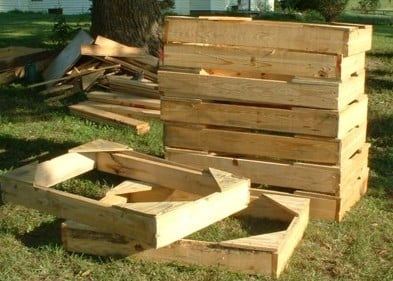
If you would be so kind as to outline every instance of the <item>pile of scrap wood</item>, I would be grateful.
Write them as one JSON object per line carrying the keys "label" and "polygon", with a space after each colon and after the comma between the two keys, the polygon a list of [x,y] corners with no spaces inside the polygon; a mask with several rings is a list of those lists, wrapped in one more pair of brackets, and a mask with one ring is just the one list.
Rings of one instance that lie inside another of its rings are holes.
{"label": "pile of scrap wood", "polygon": [[143,48],[129,47],[99,35],[94,39],[86,32],[81,30],[74,38],[59,54],[42,73],[43,82],[30,85],[29,87],[46,86],[46,90],[39,92],[44,95],[48,95],[47,101],[53,101],[68,97],[82,91],[86,93],[87,100],[69,107],[71,113],[97,122],[129,126],[136,129],[138,134],[143,134],[149,131],[149,125],[146,120],[152,118],[160,118],[160,104],[157,79],[158,58],[150,55]]}
{"label": "pile of scrap wood", "polygon": [[34,82],[37,79],[39,71],[42,71],[49,63],[50,59],[54,56],[54,52],[39,48],[33,48],[14,46],[4,48],[0,48],[0,85],[4,85],[9,84],[19,79],[23,79]]}

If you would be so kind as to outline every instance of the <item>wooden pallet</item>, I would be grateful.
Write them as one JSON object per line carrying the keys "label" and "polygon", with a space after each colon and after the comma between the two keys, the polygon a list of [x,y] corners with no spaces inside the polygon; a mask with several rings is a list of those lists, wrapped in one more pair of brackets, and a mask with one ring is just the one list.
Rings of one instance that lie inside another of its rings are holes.
{"label": "wooden pallet", "polygon": [[164,96],[171,97],[219,101],[236,102],[251,104],[269,104],[304,107],[338,110],[342,110],[364,93],[365,76],[363,71],[358,76],[352,77],[344,82],[293,78],[284,76],[266,77],[269,79],[261,79],[260,74],[253,77],[239,77],[239,72],[229,73],[203,75],[194,73],[169,71],[163,70],[159,72],[159,81],[160,89]]}
{"label": "wooden pallet", "polygon": [[118,236],[106,233],[99,229],[69,221],[65,222],[62,226],[62,239],[65,249],[69,251],[98,255],[130,256],[141,259],[159,262],[172,262],[213,266],[220,266],[228,270],[253,274],[267,274],[277,278],[285,268],[289,259],[300,240],[308,223],[309,199],[256,190],[251,190],[251,202],[247,209],[238,214],[239,215],[283,221],[288,223],[288,228],[280,231],[220,242],[209,242],[184,239],[163,248],[151,250],[142,249],[137,241],[122,236]]}
{"label": "wooden pallet", "polygon": [[363,95],[360,98],[349,105],[341,111],[299,107],[271,106],[257,105],[259,104],[250,105],[216,102],[209,102],[198,99],[189,99],[181,98],[163,97],[161,101],[161,119],[167,122],[179,122],[179,120],[186,120],[190,124],[196,124],[262,130],[274,132],[298,134],[336,138],[342,138],[357,126],[367,122],[367,109],[368,103],[367,96]]}
{"label": "wooden pallet", "polygon": [[[40,210],[62,218],[80,221],[108,232],[123,235],[136,240],[144,248],[157,248],[165,246],[247,207],[249,200],[250,181],[216,169],[202,170],[187,168],[162,159],[134,152],[126,146],[101,140],[97,140],[70,150],[68,153],[39,164],[35,163],[11,171],[1,176],[1,196],[3,201],[22,205]],[[120,186],[99,201],[53,189],[54,185],[95,169],[119,175],[143,182],[128,182]]]}
{"label": "wooden pallet", "polygon": [[265,158],[294,161],[319,164],[340,165],[362,148],[366,139],[366,123],[354,128],[341,139],[323,138],[304,135],[298,135],[292,136],[276,134],[259,133],[248,130],[220,127],[209,127],[201,125],[192,125],[185,123],[172,123],[166,122],[164,129],[164,142],[167,147],[188,149],[216,153],[223,155],[234,155],[241,156],[245,158]]}

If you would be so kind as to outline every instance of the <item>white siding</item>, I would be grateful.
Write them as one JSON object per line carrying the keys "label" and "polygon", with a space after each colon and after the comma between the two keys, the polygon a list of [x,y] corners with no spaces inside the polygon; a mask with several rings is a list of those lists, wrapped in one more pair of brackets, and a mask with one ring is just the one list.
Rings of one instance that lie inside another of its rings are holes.
{"label": "white siding", "polygon": [[190,10],[201,11],[206,11],[210,10],[210,0],[190,0]]}
{"label": "white siding", "polygon": [[226,9],[227,4],[225,0],[211,0],[211,5],[210,9],[213,11],[225,11]]}
{"label": "white siding", "polygon": [[15,10],[15,9],[23,11],[40,12],[48,12],[48,9],[55,8],[62,8],[64,14],[78,14],[90,12],[89,11],[91,4],[89,0],[47,0],[38,1],[26,0],[0,0],[0,12],[5,12]]}
{"label": "white siding", "polygon": [[26,11],[28,10],[28,4],[29,0],[0,0],[0,12],[6,12],[15,10]]}
{"label": "white siding", "polygon": [[174,9],[177,14],[182,15],[189,15],[190,13],[190,0],[175,0],[175,9]]}

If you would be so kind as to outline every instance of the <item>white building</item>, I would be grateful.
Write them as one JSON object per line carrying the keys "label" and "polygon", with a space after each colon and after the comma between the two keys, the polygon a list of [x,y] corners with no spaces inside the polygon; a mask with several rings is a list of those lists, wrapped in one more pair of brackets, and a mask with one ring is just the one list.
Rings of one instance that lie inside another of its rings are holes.
{"label": "white building", "polygon": [[[249,11],[274,10],[274,0],[193,0],[175,0],[175,8],[174,12],[181,15],[189,15],[194,12],[222,12],[230,10],[232,6],[237,6],[239,11]],[[52,9],[62,8],[62,14],[77,14],[88,13],[91,6],[91,1],[87,0],[0,0],[0,12],[6,12],[14,10],[36,12],[47,12]]]}
{"label": "white building", "polygon": [[47,12],[51,9],[56,9],[61,7],[63,14],[77,14],[88,13],[91,6],[91,1],[87,0],[0,0],[0,12],[6,12],[14,10],[34,12]]}

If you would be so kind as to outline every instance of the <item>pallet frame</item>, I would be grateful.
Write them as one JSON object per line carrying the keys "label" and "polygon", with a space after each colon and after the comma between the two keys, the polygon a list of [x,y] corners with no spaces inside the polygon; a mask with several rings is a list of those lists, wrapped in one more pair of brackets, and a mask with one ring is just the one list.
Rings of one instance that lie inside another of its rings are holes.
{"label": "pallet frame", "polygon": [[65,222],[62,226],[62,242],[67,251],[106,256],[108,255],[129,256],[145,260],[159,262],[174,262],[184,264],[194,264],[210,266],[219,266],[228,270],[250,274],[266,274],[277,278],[286,267],[289,259],[302,237],[308,223],[309,205],[309,199],[291,196],[261,190],[251,189],[251,202],[247,209],[237,214],[262,218],[266,218],[288,222],[289,226],[286,230],[227,241],[217,242],[208,242],[185,239],[176,242],[164,248],[148,250],[141,249],[135,241],[119,236],[115,236],[89,226],[69,221]]}
{"label": "pallet frame", "polygon": [[[68,153],[41,163],[35,163],[10,171],[0,177],[2,201],[23,205],[52,214],[61,218],[77,220],[107,231],[136,239],[143,248],[157,248],[165,246],[247,207],[249,200],[250,181],[216,169],[200,170],[178,165],[166,160],[134,152],[126,146],[119,144],[100,140],[96,140],[70,150]],[[145,182],[144,184],[134,182],[122,189],[112,192],[99,201],[51,188],[56,184],[95,169]]]}

